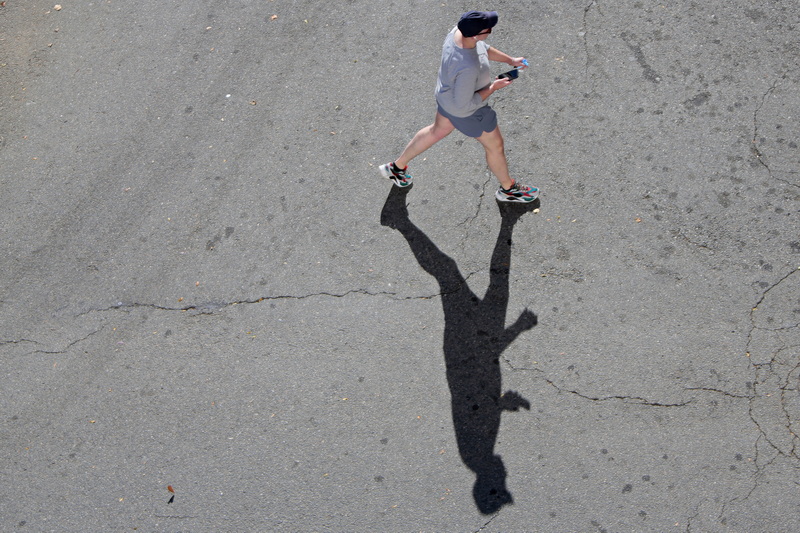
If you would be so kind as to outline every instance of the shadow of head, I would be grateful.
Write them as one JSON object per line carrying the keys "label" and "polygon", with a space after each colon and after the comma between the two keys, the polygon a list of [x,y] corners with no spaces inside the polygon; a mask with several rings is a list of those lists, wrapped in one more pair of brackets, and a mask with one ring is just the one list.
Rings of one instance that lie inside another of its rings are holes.
{"label": "shadow of head", "polygon": [[488,464],[478,470],[478,476],[473,487],[473,497],[478,510],[483,514],[491,514],[497,512],[505,505],[513,504],[513,497],[506,487],[506,470],[500,457],[496,455],[491,458]]}

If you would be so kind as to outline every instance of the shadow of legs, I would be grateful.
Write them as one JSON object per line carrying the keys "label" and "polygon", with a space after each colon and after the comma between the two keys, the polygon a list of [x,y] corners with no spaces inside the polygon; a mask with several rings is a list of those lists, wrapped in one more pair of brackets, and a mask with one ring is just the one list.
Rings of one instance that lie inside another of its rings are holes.
{"label": "shadow of legs", "polygon": [[395,229],[400,229],[401,226],[409,223],[408,211],[406,206],[408,193],[413,188],[413,184],[404,188],[394,186],[392,187],[382,210],[380,220],[381,225]]}

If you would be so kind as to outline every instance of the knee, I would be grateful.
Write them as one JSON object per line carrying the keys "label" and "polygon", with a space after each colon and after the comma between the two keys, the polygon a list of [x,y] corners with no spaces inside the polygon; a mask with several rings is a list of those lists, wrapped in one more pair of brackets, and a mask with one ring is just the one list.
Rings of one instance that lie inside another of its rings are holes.
{"label": "knee", "polygon": [[503,150],[504,148],[504,139],[503,137],[498,130],[495,130],[496,134],[494,140],[499,150]]}
{"label": "knee", "polygon": [[441,140],[451,133],[452,129],[443,128],[434,126],[431,133],[437,141]]}
{"label": "knee", "polygon": [[484,144],[485,150],[486,148],[487,153],[496,154],[500,154],[504,153],[504,143],[502,138],[496,139],[496,141]]}
{"label": "knee", "polygon": [[485,133],[480,137],[478,139],[484,147],[488,153],[504,152],[504,139],[496,129],[495,131],[489,133]]}

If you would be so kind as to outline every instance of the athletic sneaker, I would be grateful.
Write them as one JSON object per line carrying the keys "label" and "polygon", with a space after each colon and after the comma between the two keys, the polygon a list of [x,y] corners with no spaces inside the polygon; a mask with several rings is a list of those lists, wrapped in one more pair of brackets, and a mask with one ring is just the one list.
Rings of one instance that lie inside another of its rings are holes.
{"label": "athletic sneaker", "polygon": [[393,181],[397,186],[402,188],[410,186],[412,182],[412,176],[407,173],[407,167],[403,169],[399,169],[392,161],[391,163],[384,164],[379,167],[380,172],[382,176]]}
{"label": "athletic sneaker", "polygon": [[535,200],[539,194],[539,189],[535,187],[531,187],[519,184],[515,181],[513,185],[508,189],[499,188],[496,192],[496,199],[503,202],[515,202],[526,203]]}

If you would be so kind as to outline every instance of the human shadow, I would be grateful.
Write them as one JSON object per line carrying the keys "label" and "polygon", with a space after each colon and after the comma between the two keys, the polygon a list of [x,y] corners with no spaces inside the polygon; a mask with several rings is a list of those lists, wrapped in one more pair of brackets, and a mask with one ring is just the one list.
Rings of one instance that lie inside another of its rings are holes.
{"label": "human shadow", "polygon": [[436,279],[439,285],[445,320],[443,347],[455,434],[460,456],[465,465],[477,475],[472,493],[477,507],[483,514],[491,514],[514,501],[506,486],[506,470],[500,456],[494,452],[502,410],[517,411],[520,407],[530,409],[529,401],[513,391],[501,392],[501,354],[519,335],[537,324],[537,316],[526,308],[509,328],[505,326],[509,292],[509,276],[513,227],[522,215],[534,207],[529,205],[499,204],[502,221],[491,259],[489,287],[482,299],[472,292],[454,260],[440,250],[409,218],[406,201],[408,188],[393,187],[381,212],[381,224],[397,230],[403,235],[421,267]]}

